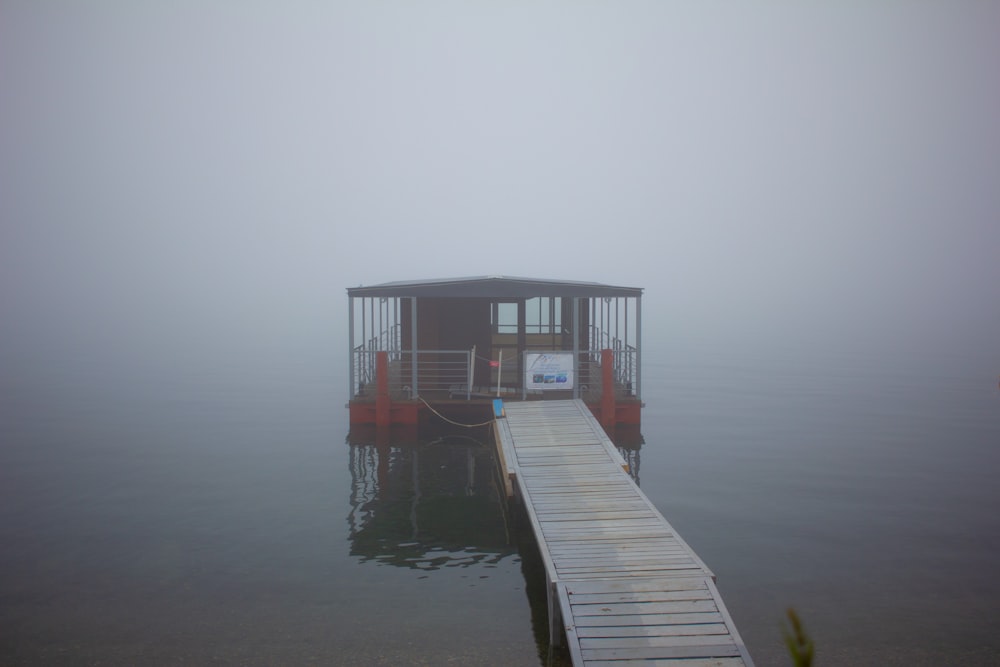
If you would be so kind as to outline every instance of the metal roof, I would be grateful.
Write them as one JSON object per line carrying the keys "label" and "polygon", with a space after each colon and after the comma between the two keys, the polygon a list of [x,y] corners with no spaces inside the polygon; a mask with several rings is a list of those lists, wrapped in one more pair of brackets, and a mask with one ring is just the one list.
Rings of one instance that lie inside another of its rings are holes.
{"label": "metal roof", "polygon": [[565,281],[504,276],[483,276],[479,277],[450,278],[416,281],[391,282],[365,287],[361,286],[347,289],[349,297],[449,297],[500,298],[565,297],[638,297],[642,295],[643,288],[614,286],[591,282]]}

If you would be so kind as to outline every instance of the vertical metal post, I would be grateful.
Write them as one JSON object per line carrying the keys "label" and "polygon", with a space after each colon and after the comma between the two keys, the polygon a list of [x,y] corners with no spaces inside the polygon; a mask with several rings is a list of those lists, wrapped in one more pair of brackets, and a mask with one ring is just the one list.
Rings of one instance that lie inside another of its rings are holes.
{"label": "vertical metal post", "polygon": [[623,345],[625,358],[624,362],[628,367],[628,371],[626,374],[628,380],[632,385],[634,392],[634,370],[632,367],[631,357],[629,353],[629,311],[628,307],[629,301],[629,297],[624,297],[624,336]]}
{"label": "vertical metal post", "polygon": [[366,311],[367,305],[367,297],[361,297],[360,300],[362,308],[361,317],[361,349],[359,357],[359,368],[362,372],[362,377],[370,381],[372,376],[372,370],[374,363],[374,358],[369,357],[368,338],[366,329],[367,323],[367,315]]}
{"label": "vertical metal post", "polygon": [[354,329],[355,325],[354,318],[354,298],[350,296],[348,297],[349,304],[349,341],[348,352],[349,362],[348,367],[349,385],[348,400],[352,399],[355,393],[354,344]]}
{"label": "vertical metal post", "polygon": [[383,350],[375,351],[376,361],[376,399],[375,403],[376,413],[376,427],[386,427],[390,425],[391,403],[389,392],[388,377],[388,353]]}
{"label": "vertical metal post", "polygon": [[602,296],[599,300],[599,324],[598,328],[599,332],[599,336],[597,348],[602,350],[604,346],[603,339],[603,334],[605,330],[605,326],[604,322],[605,318],[605,300]]}
{"label": "vertical metal post", "polygon": [[579,346],[580,342],[578,329],[580,320],[579,305],[579,297],[573,297],[572,305],[573,319],[572,328],[574,368],[574,381],[573,398],[580,398],[580,381]]}
{"label": "vertical metal post", "polygon": [[517,329],[517,357],[515,360],[515,367],[517,375],[515,380],[514,387],[524,387],[524,363],[525,359],[524,354],[527,346],[526,301],[524,298],[518,300],[517,305],[518,328]]}
{"label": "vertical metal post", "polygon": [[471,400],[471,391],[473,387],[475,373],[476,355],[476,345],[473,345],[469,358],[468,369],[467,400]]}
{"label": "vertical metal post", "polygon": [[555,308],[556,297],[548,297],[549,308],[548,311],[548,324],[550,336],[550,345],[554,350],[555,346],[556,329],[555,326],[555,318],[556,306]]}
{"label": "vertical metal post", "polygon": [[641,333],[642,329],[641,324],[641,297],[637,295],[636,300],[636,388],[636,398],[641,401],[641,348]]}
{"label": "vertical metal post", "polygon": [[624,301],[624,343],[626,350],[629,344],[628,328],[629,320],[629,316],[628,307],[629,299],[627,296]]}
{"label": "vertical metal post", "polygon": [[[520,353],[521,362],[520,360],[519,368],[526,369],[526,357],[527,351]],[[521,382],[522,390],[522,400],[527,400],[527,382]],[[522,370],[522,374],[527,371]]]}
{"label": "vertical metal post", "polygon": [[603,316],[602,325],[602,330],[604,334],[601,344],[602,349],[606,348],[610,348],[611,329],[610,324],[610,298],[605,297],[601,299]]}
{"label": "vertical metal post", "polygon": [[600,349],[599,328],[600,328],[599,319],[600,312],[598,299],[596,297],[591,299],[591,307],[588,319],[588,323],[590,331],[590,343],[589,348],[592,353]]}
{"label": "vertical metal post", "polygon": [[614,427],[616,419],[616,403],[614,373],[614,350],[604,347],[601,351],[601,383],[602,391],[600,424],[605,427]]}
{"label": "vertical metal post", "polygon": [[418,349],[417,340],[417,297],[410,297],[411,305],[411,370],[412,374],[411,383],[411,399],[415,399],[418,395],[418,372],[417,353]]}
{"label": "vertical metal post", "polygon": [[608,297],[604,299],[606,306],[606,341],[607,339],[606,348],[613,348],[613,339],[611,323],[611,317],[612,313],[611,304],[611,298]]}
{"label": "vertical metal post", "polygon": [[593,334],[592,321],[596,314],[596,302],[594,298],[590,298],[587,327],[588,345],[588,350],[593,350],[595,347]]}

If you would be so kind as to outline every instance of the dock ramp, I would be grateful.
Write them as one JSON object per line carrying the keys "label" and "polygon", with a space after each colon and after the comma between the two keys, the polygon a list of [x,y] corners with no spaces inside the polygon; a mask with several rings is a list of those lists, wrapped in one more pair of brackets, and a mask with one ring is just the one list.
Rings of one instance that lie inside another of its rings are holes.
{"label": "dock ramp", "polygon": [[511,402],[498,409],[495,430],[508,491],[523,503],[538,542],[547,575],[551,641],[556,645],[565,637],[574,665],[596,667],[666,664],[677,667],[750,667],[753,663],[715,585],[713,573],[676,532],[625,471],[626,463],[582,400]]}

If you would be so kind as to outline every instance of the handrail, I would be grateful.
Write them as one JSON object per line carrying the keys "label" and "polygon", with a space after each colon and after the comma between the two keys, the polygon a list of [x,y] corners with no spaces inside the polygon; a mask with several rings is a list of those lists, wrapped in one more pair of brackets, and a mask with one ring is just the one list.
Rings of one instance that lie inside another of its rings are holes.
{"label": "handrail", "polygon": [[[375,392],[376,354],[382,351],[388,352],[389,370],[388,386],[391,395],[416,400],[421,394],[446,393],[450,395],[461,394],[470,400],[473,389],[472,383],[476,360],[473,350],[436,349],[422,350],[411,350],[378,350],[359,345],[352,351],[354,384],[353,393],[360,396],[373,396]],[[639,398],[637,390],[638,370],[638,349],[617,339],[618,345],[612,347],[613,373],[616,394]],[[597,349],[579,351],[574,363],[574,395],[598,395],[603,391],[601,380],[601,351]],[[518,366],[505,364],[503,369],[491,369],[503,372],[503,378],[527,391],[522,379],[512,376]],[[556,349],[529,348],[522,354],[543,352],[566,354],[572,351]],[[483,377],[480,382],[487,385],[496,381]],[[525,368],[523,356],[520,368]]]}
{"label": "handrail", "polygon": [[[389,361],[389,372],[388,385],[390,394],[415,399],[422,393],[437,392],[453,392],[457,386],[467,399],[471,398],[471,370],[474,359],[472,350],[418,349],[388,351]],[[356,384],[353,390],[356,395],[374,395],[375,378],[375,355],[383,350],[367,349],[359,345],[353,350]]]}

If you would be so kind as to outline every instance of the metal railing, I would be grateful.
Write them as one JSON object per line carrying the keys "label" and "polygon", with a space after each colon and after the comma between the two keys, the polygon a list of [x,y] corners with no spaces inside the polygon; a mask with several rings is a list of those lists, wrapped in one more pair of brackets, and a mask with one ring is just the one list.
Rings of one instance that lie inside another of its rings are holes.
{"label": "metal railing", "polygon": [[638,357],[637,347],[629,344],[620,338],[616,337],[594,325],[590,325],[589,330],[590,350],[586,353],[590,358],[590,362],[600,368],[600,349],[611,349],[614,354],[614,377],[617,389],[621,395],[638,397],[639,376]]}
{"label": "metal railing", "polygon": [[358,347],[369,350],[383,350],[391,352],[399,352],[401,347],[401,325],[397,324],[382,331],[378,334],[367,339],[363,345]]}
{"label": "metal railing", "polygon": [[363,345],[359,345],[352,350],[351,377],[353,381],[352,391],[352,395],[365,395],[367,387],[371,387],[373,394],[375,383],[375,355],[377,350],[367,348]]}
{"label": "metal railing", "polygon": [[[413,399],[420,395],[455,396],[470,398],[473,391],[474,350],[388,350],[388,388],[391,396],[401,399]],[[575,395],[591,399],[599,398],[603,392],[602,381],[602,351],[598,349],[580,351],[576,357],[573,370]],[[613,375],[616,395],[624,397],[638,397],[637,387],[638,371],[638,351],[634,346],[625,345],[615,338],[612,342]],[[379,350],[357,346],[353,352],[354,396],[374,396],[376,392],[376,355]],[[506,387],[524,387],[523,378],[518,377],[515,353],[505,354],[503,368],[492,368],[490,376],[475,378],[476,383],[486,386],[497,386],[497,372],[503,371],[500,384]],[[549,353],[567,354],[567,350],[552,350],[530,349],[523,353]],[[525,368],[523,356],[520,368]]]}
{"label": "metal railing", "polygon": [[[414,399],[419,395],[437,394],[460,395],[468,399],[471,395],[471,367],[474,353],[470,350],[413,350],[388,351],[388,388],[390,395],[396,398]],[[376,356],[379,351],[358,346],[353,352],[354,396],[375,396],[377,386],[376,365]]]}
{"label": "metal railing", "polygon": [[368,338],[361,344],[353,348],[351,358],[352,395],[364,395],[369,385],[374,395],[376,352],[381,351],[388,351],[390,364],[399,359],[401,344],[401,325],[397,324],[383,330],[378,334]]}
{"label": "metal railing", "polygon": [[630,345],[614,347],[614,374],[616,386],[624,396],[637,396],[637,379],[638,375],[637,356],[637,349]]}

